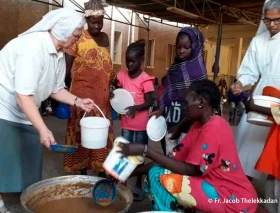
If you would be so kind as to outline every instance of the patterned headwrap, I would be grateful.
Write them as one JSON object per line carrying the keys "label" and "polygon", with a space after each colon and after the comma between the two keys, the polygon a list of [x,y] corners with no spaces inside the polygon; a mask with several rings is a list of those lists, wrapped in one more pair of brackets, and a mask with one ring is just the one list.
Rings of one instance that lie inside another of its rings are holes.
{"label": "patterned headwrap", "polygon": [[94,16],[104,16],[106,12],[105,13],[104,7],[107,6],[106,1],[104,0],[91,0],[89,1],[84,4],[85,8],[85,17]]}

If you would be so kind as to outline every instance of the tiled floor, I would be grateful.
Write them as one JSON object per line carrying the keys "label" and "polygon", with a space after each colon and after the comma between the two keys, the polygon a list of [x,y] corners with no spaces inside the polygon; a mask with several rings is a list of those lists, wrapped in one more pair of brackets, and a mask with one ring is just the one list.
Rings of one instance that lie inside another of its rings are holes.
{"label": "tiled floor", "polygon": [[[60,154],[53,153],[45,149],[44,156],[43,175],[43,179],[65,175],[69,175],[70,174],[63,171],[63,156]],[[66,122],[62,120],[57,119],[53,116],[45,117],[45,120],[50,129],[53,131],[55,138],[57,142],[63,144],[65,140],[64,138],[65,134],[66,126]],[[19,201],[19,194],[10,194],[4,198],[8,207],[15,213],[22,213],[24,212],[21,207]],[[147,198],[141,202],[134,202],[129,212],[132,213],[140,212],[149,211],[149,202]],[[261,198],[263,194],[263,183],[255,182],[256,187]],[[115,122],[115,136],[120,136],[120,131],[119,122]],[[150,145],[155,149],[161,151],[160,143],[151,142]],[[128,188],[132,189],[135,180],[133,178],[128,181]],[[266,213],[261,210],[257,213]]]}

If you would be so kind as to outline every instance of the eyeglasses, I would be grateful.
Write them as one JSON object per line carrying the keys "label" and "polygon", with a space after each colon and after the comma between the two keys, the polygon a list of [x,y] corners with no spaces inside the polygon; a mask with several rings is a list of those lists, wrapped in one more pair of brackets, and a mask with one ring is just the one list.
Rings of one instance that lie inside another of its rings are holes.
{"label": "eyeglasses", "polygon": [[268,25],[269,24],[272,22],[275,22],[273,23],[277,25],[280,24],[280,17],[272,19],[266,18],[263,19],[264,24]]}
{"label": "eyeglasses", "polygon": [[81,36],[81,34],[78,35],[72,34],[76,39],[77,41]]}

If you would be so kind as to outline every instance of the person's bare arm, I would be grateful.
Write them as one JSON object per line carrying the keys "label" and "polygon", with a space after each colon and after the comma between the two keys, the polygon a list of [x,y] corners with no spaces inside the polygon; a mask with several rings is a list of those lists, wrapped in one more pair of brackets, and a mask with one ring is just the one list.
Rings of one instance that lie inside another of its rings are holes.
{"label": "person's bare arm", "polygon": [[65,53],[66,69],[65,83],[67,87],[70,87],[72,79],[72,74],[71,72],[73,64],[75,57],[70,55],[66,53]]}
{"label": "person's bare arm", "polygon": [[271,110],[271,108],[268,108],[264,107],[254,104],[253,96],[251,96],[249,100],[245,103],[246,111],[248,112],[252,111],[256,112],[269,116],[273,116]]}
{"label": "person's bare arm", "polygon": [[137,167],[131,175],[131,176],[135,176],[144,175],[148,174],[149,170],[154,166],[159,165],[155,162],[153,162],[143,165]]}
{"label": "person's bare arm", "polygon": [[42,144],[44,144],[48,149],[50,145],[55,143],[54,137],[45,124],[39,112],[38,108],[35,103],[33,95],[23,95],[16,93],[15,97],[18,104],[23,112],[26,116],[27,118],[33,125],[40,135],[40,140]]}
{"label": "person's bare arm", "polygon": [[[53,93],[51,94],[51,98],[55,99],[56,101],[60,102],[73,106],[76,98],[78,97],[76,96],[74,95],[69,92],[65,89],[62,89],[57,92],[58,93]],[[81,102],[80,101],[80,99],[78,98],[77,103]]]}
{"label": "person's bare arm", "polygon": [[127,115],[132,116],[130,117],[134,118],[137,111],[140,111],[149,109],[153,104],[153,92],[149,92],[144,94],[145,102],[143,104],[131,106],[126,108],[128,110]]}
{"label": "person's bare arm", "polygon": [[69,105],[78,107],[85,111],[90,112],[94,107],[94,101],[88,98],[84,99],[79,98],[66,90],[67,89],[62,89],[55,93],[51,94],[51,98],[52,98],[58,101]]}
{"label": "person's bare arm", "polygon": [[[186,162],[171,158],[156,151],[149,147],[147,150],[146,157],[150,158],[152,160],[157,164],[177,174],[185,175],[190,176],[198,176],[202,175],[202,173],[199,167],[199,165],[194,165]],[[122,144],[122,151],[119,152],[123,154],[123,156],[135,156],[140,155],[144,152],[145,146],[142,144],[138,144],[134,143],[136,144]],[[138,171],[140,172],[138,173],[145,172],[154,164],[150,164],[152,165],[143,166],[142,171]]]}
{"label": "person's bare arm", "polygon": [[178,160],[170,158],[169,157],[158,152],[150,148],[149,148],[146,156],[160,165],[169,170],[170,170],[175,173],[183,175],[194,176],[198,176],[202,175],[202,173],[198,165],[195,165],[191,164]]}

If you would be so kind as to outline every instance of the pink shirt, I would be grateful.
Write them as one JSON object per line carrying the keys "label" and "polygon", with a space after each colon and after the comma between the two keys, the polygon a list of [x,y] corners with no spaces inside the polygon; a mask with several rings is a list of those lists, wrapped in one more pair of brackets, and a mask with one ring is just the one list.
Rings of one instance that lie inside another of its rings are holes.
{"label": "pink shirt", "polygon": [[[119,86],[128,91],[133,95],[134,99],[135,105],[140,105],[144,103],[145,101],[144,94],[149,92],[153,92],[154,91],[153,80],[154,82],[154,77],[149,76],[146,72],[143,71],[137,78],[133,79],[130,78],[127,70],[121,70],[117,75],[117,77],[119,81]],[[134,118],[133,119],[129,116],[125,115],[122,116],[121,121],[121,127],[124,129],[136,131],[145,131],[149,117],[148,116],[148,108],[147,110],[137,111]]]}
{"label": "pink shirt", "polygon": [[[215,189],[219,195],[221,203],[225,200],[237,200],[241,202],[237,203],[228,203],[226,207],[232,210],[227,212],[239,212],[232,209],[239,210],[248,208],[248,212],[254,212],[257,207],[257,203],[249,203],[248,202],[253,199],[253,202],[257,201],[257,195],[253,186],[249,181],[246,176],[241,165],[231,128],[225,120],[219,116],[213,116],[202,128],[199,123],[194,123],[187,135],[180,144],[177,145],[169,155],[172,158],[188,163],[199,166],[203,174],[202,179],[205,183],[211,184]],[[192,184],[192,178],[197,179],[197,177],[190,177],[190,181]],[[207,189],[203,189],[205,193],[207,194]]]}

